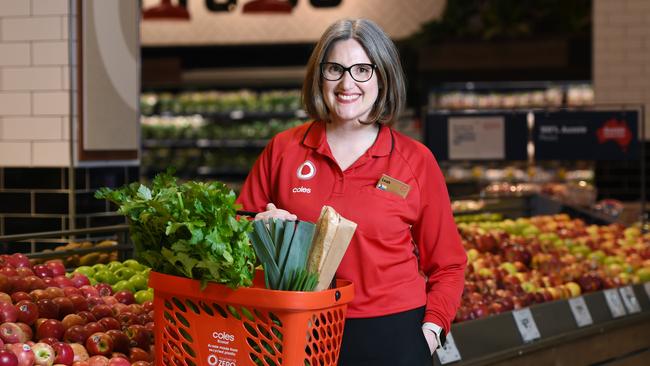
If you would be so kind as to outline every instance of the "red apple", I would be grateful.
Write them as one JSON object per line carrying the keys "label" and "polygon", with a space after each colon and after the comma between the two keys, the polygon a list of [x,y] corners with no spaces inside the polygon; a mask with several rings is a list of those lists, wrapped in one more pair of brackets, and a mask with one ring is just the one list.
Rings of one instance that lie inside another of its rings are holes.
{"label": "red apple", "polygon": [[68,314],[61,320],[65,330],[69,328],[74,325],[82,325],[82,326],[86,324],[86,321],[82,317],[77,314]]}
{"label": "red apple", "polygon": [[10,323],[4,323],[0,325],[0,337],[4,342],[9,344],[24,343],[28,340],[27,336],[20,326],[15,323],[8,322]]}
{"label": "red apple", "polygon": [[33,268],[34,274],[40,278],[50,277],[54,277],[52,272],[47,266],[43,264],[38,264],[40,265],[35,265]]}
{"label": "red apple", "polygon": [[109,360],[108,366],[131,366],[131,364],[128,360],[128,359],[120,357],[114,357]]}
{"label": "red apple", "polygon": [[53,319],[48,319],[38,326],[36,333],[36,339],[40,339],[48,337],[52,337],[58,339],[63,339],[63,337],[65,332],[63,324],[59,320]]}
{"label": "red apple", "polygon": [[56,355],[54,349],[49,345],[45,343],[40,342],[35,344],[32,348],[32,350],[35,356],[34,365],[43,366],[49,366],[53,364]]}
{"label": "red apple", "polygon": [[102,355],[96,355],[89,358],[88,363],[89,366],[108,366],[110,362],[108,358]]}
{"label": "red apple", "polygon": [[50,260],[45,263],[45,264],[51,271],[54,274],[50,277],[53,277],[65,275],[66,272],[65,267],[62,261],[60,260]]}
{"label": "red apple", "polygon": [[[50,297],[46,290],[42,289],[37,289],[30,291],[28,300],[31,300],[35,302],[42,299],[50,299]],[[17,292],[14,294],[21,294],[24,292]]]}
{"label": "red apple", "polygon": [[144,302],[141,305],[145,311],[149,312],[154,310],[154,306],[153,301],[148,300]]}
{"label": "red apple", "polygon": [[105,332],[106,330],[103,325],[97,322],[89,322],[91,323],[87,323],[84,327],[86,331],[89,335],[100,332]]}
{"label": "red apple", "polygon": [[121,303],[129,305],[135,303],[135,299],[134,295],[131,291],[125,290],[121,290],[123,291],[119,291],[114,295],[115,299]]}
{"label": "red apple", "polygon": [[101,297],[97,296],[90,296],[86,298],[88,305],[89,309],[92,309],[94,306],[99,305],[105,305],[104,301]]}
{"label": "red apple", "polygon": [[18,360],[18,366],[30,366],[34,364],[35,358],[34,353],[29,345],[22,343],[18,343],[14,344],[9,344],[4,347],[15,354]]}
{"label": "red apple", "polygon": [[58,284],[60,288],[69,287],[75,287],[74,284],[71,279],[70,279],[63,275],[61,275],[53,277],[54,281]]}
{"label": "red apple", "polygon": [[30,291],[29,287],[29,283],[26,280],[24,276],[16,275],[15,276],[9,277],[9,285],[11,288],[13,292],[20,291],[24,292],[28,292]]}
{"label": "red apple", "polygon": [[57,364],[72,365],[74,358],[74,352],[72,348],[69,344],[61,342],[55,342],[52,346],[55,351],[56,356],[54,362]]}
{"label": "red apple", "polygon": [[16,276],[17,274],[17,273],[14,267],[10,266],[5,266],[1,268],[0,269],[0,274],[2,274],[8,277]]}
{"label": "red apple", "polygon": [[100,319],[106,317],[113,316],[112,311],[110,306],[108,305],[102,304],[98,304],[91,308],[91,313],[97,318],[95,319]]}
{"label": "red apple", "polygon": [[88,337],[90,333],[86,330],[85,326],[79,325],[73,325],[65,331],[63,340],[68,343],[84,343]]}
{"label": "red apple", "polygon": [[21,322],[25,323],[29,325],[33,324],[39,316],[38,306],[31,301],[25,300],[20,300],[15,306],[18,312],[17,320]]}
{"label": "red apple", "polygon": [[135,346],[144,349],[148,349],[151,342],[152,335],[143,325],[135,324],[127,327],[125,333],[130,340],[130,343]]}
{"label": "red apple", "polygon": [[81,311],[76,314],[82,317],[86,323],[86,324],[92,322],[96,322],[97,320],[93,314],[89,311]]}
{"label": "red apple", "polygon": [[79,288],[73,287],[65,287],[64,289],[63,287],[64,295],[64,296],[69,297],[73,295],[79,295],[83,297],[83,293],[82,292]]}
{"label": "red apple", "polygon": [[39,312],[39,316],[45,318],[50,319],[54,319],[58,317],[59,309],[58,305],[49,299],[41,299],[35,302]]}
{"label": "red apple", "polygon": [[84,275],[79,273],[75,273],[71,278],[72,284],[73,282],[74,287],[79,288],[86,285],[90,285],[90,281],[87,276]]}
{"label": "red apple", "polygon": [[63,289],[58,287],[53,286],[45,289],[45,290],[48,294],[50,299],[53,299],[59,297],[64,297],[65,295],[65,293]]}
{"label": "red apple", "polygon": [[20,322],[15,323],[21,328],[24,333],[26,338],[29,340],[33,338],[33,333],[32,328],[28,325],[24,323]]}
{"label": "red apple", "polygon": [[[81,295],[77,294],[73,294],[68,296],[68,298],[72,301],[75,311],[75,312],[79,313],[79,312],[88,310],[88,303],[86,299]],[[70,287],[66,288],[67,289]]]}
{"label": "red apple", "polygon": [[[0,302],[14,303],[13,299],[12,299],[11,295],[8,294],[4,292],[0,292]],[[16,300],[15,302],[17,302]]]}
{"label": "red apple", "polygon": [[88,285],[86,286],[82,286],[79,288],[82,292],[85,297],[87,298],[91,296],[95,296],[95,297],[99,296],[99,292],[95,287]]}
{"label": "red apple", "polygon": [[151,363],[146,361],[137,361],[133,363],[132,362],[131,366],[151,366]]}
{"label": "red apple", "polygon": [[129,358],[132,363],[134,363],[138,361],[142,361],[151,362],[151,357],[148,352],[140,348],[136,347],[132,347],[129,351]]}
{"label": "red apple", "polygon": [[106,305],[111,306],[111,307],[120,302],[112,295],[108,296],[102,296],[102,299]]}
{"label": "red apple", "polygon": [[59,308],[58,316],[59,320],[67,315],[75,312],[75,307],[73,302],[69,298],[65,297],[57,297],[52,300],[53,302],[57,304]]}
{"label": "red apple", "polygon": [[3,366],[18,366],[18,359],[16,355],[11,351],[3,349],[1,349],[0,352],[0,365]]}
{"label": "red apple", "polygon": [[4,302],[0,302],[0,322],[4,323],[5,322],[16,322],[18,318],[18,311],[14,305],[9,303]]}
{"label": "red apple", "polygon": [[82,344],[76,343],[71,343],[70,346],[73,350],[74,354],[74,359],[73,357],[74,362],[85,361],[89,360],[89,355],[86,349]]}
{"label": "red apple", "polygon": [[88,351],[90,355],[110,355],[113,350],[113,345],[111,337],[105,333],[101,332],[92,334],[87,340],[85,344]]}
{"label": "red apple", "polygon": [[98,319],[98,323],[102,325],[106,330],[110,330],[113,329],[117,330],[121,329],[121,324],[116,318],[108,316],[110,317],[105,317],[99,320]]}
{"label": "red apple", "polygon": [[130,341],[127,335],[123,331],[119,330],[111,329],[106,332],[111,338],[113,342],[113,347],[114,351],[121,352],[127,354],[129,351],[130,345]]}
{"label": "red apple", "polygon": [[99,293],[99,296],[109,296],[113,294],[113,292],[112,288],[109,284],[103,283],[97,283],[95,286]]}
{"label": "red apple", "polygon": [[31,266],[29,259],[25,254],[19,253],[15,253],[6,258],[7,262],[11,265],[16,269],[25,267],[28,268]]}
{"label": "red apple", "polygon": [[123,312],[127,311],[127,305],[122,303],[118,303],[112,306],[112,312],[115,317]]}
{"label": "red apple", "polygon": [[44,281],[44,279],[42,279],[34,275],[30,276],[24,277],[27,282],[30,290],[43,289],[47,287]]}

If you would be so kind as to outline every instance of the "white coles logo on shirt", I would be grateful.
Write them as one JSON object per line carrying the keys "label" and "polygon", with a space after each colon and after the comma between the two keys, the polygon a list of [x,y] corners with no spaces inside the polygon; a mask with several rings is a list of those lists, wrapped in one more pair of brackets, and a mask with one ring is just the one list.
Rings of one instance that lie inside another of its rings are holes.
{"label": "white coles logo on shirt", "polygon": [[310,179],[314,177],[316,173],[316,169],[314,165],[311,161],[307,160],[304,162],[298,167],[297,172],[297,177],[302,180],[306,180]]}

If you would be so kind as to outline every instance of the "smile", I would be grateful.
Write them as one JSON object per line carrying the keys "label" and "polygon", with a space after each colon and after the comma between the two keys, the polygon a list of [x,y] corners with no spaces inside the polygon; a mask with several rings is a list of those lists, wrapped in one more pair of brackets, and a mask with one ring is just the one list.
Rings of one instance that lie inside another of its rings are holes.
{"label": "smile", "polygon": [[355,101],[360,98],[360,95],[358,94],[351,94],[353,95],[345,94],[336,94],[337,100],[340,102],[346,103],[350,103]]}

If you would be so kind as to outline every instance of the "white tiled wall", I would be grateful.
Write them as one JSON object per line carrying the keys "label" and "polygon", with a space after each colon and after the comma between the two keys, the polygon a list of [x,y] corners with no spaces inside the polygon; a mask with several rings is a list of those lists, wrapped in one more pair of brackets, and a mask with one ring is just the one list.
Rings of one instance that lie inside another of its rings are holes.
{"label": "white tiled wall", "polygon": [[594,0],[593,31],[593,78],[596,103],[633,103],[645,105],[645,138],[650,140],[650,0]]}
{"label": "white tiled wall", "polygon": [[0,167],[6,166],[37,167],[52,166],[61,167],[70,166],[70,83],[68,79],[70,74],[68,23],[70,13],[69,0],[0,0]]}

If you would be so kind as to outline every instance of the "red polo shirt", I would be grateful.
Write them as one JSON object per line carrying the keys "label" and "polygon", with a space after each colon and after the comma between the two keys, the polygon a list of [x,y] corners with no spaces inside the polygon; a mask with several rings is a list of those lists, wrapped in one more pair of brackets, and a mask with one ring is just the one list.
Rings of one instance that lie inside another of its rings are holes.
{"label": "red polo shirt", "polygon": [[[298,216],[300,220],[316,222],[323,205],[331,206],[344,217],[359,224],[336,275],[338,278],[350,280],[355,284],[355,298],[348,308],[348,317],[355,318],[380,316],[409,310],[426,305],[425,321],[441,325],[447,332],[458,308],[463,287],[466,258],[453,218],[444,179],[432,154],[425,146],[383,125],[373,145],[345,171],[341,171],[332,154],[326,139],[324,122],[311,122],[280,133],[272,139],[256,162],[244,184],[238,201],[245,210],[261,212],[269,202]],[[409,185],[410,190],[405,198],[375,187],[383,173]]]}

